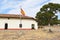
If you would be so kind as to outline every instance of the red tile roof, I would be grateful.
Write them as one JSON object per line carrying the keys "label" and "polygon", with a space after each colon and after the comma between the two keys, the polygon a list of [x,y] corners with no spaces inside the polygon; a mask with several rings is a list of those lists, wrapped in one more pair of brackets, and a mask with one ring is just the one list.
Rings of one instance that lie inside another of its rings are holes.
{"label": "red tile roof", "polygon": [[14,14],[0,14],[0,18],[20,18],[20,17],[21,16],[21,18],[25,19],[35,19],[33,17],[25,16],[20,15]]}

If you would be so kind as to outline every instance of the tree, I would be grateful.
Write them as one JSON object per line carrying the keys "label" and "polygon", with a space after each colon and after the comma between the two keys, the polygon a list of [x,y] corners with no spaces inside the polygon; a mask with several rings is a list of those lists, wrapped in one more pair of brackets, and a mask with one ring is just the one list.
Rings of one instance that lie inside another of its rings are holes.
{"label": "tree", "polygon": [[60,20],[58,20],[58,24],[60,24]]}
{"label": "tree", "polygon": [[36,15],[36,20],[37,18],[38,25],[46,25],[50,24],[48,25],[52,24],[56,24],[58,19],[57,20],[57,16],[54,14],[57,13],[59,10],[60,12],[60,4],[53,3],[49,3],[49,4],[44,5]]}

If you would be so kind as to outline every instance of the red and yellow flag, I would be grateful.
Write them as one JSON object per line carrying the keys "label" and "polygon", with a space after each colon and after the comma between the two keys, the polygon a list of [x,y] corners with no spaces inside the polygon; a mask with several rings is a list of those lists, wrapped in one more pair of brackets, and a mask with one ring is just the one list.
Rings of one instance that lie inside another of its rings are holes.
{"label": "red and yellow flag", "polygon": [[21,7],[21,13],[24,17],[25,15],[25,13],[23,9]]}

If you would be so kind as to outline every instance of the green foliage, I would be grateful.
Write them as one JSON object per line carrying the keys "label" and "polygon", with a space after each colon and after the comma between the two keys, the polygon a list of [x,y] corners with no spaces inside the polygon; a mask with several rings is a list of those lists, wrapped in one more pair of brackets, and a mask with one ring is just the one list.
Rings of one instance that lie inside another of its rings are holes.
{"label": "green foliage", "polygon": [[60,24],[60,20],[58,20],[58,24]]}
{"label": "green foliage", "polygon": [[58,12],[56,11],[60,11],[60,4],[50,3],[45,5],[44,5],[36,15],[36,20],[37,18],[38,25],[46,25],[51,24],[51,25],[59,23],[56,21],[58,20],[56,15],[54,14]]}
{"label": "green foliage", "polygon": [[52,3],[51,3],[44,5],[40,10],[41,12],[45,11],[44,12],[50,11],[56,13],[58,11],[60,11],[60,4]]}

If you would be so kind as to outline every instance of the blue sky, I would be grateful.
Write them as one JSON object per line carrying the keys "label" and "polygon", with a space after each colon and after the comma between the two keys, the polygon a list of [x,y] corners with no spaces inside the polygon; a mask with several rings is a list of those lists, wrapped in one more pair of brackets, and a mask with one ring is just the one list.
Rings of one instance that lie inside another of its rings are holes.
{"label": "blue sky", "polygon": [[[27,16],[35,17],[37,12],[38,12],[43,5],[49,3],[49,2],[58,3],[60,4],[60,0],[0,0],[0,14],[20,14],[20,6],[22,6],[22,7],[25,12]],[[58,12],[58,19],[60,19],[60,14]]]}

